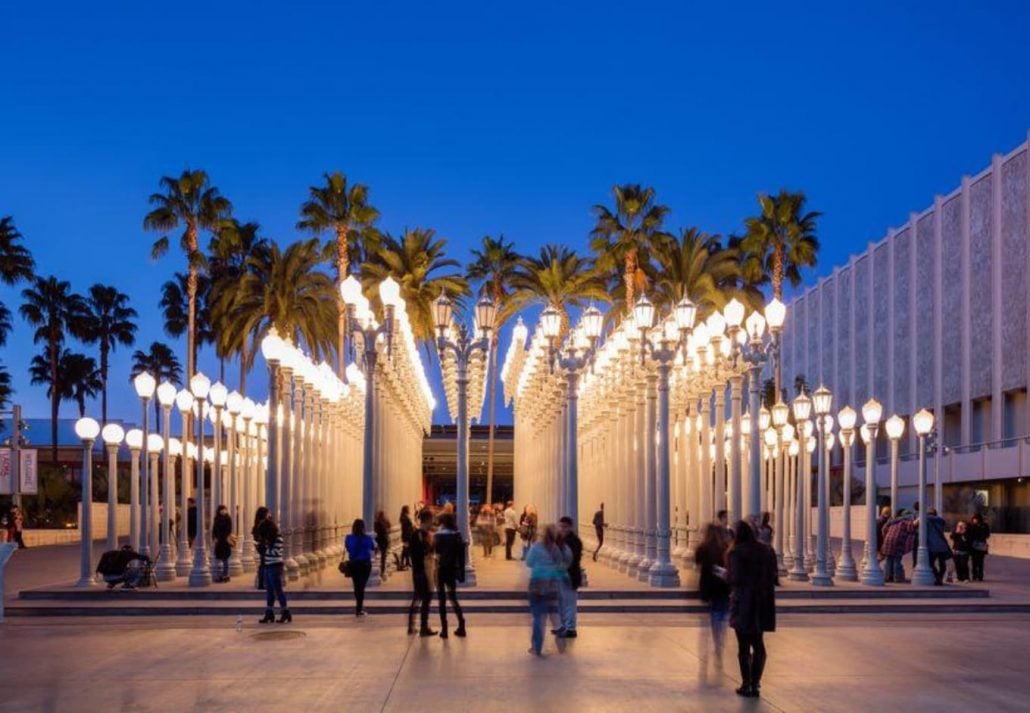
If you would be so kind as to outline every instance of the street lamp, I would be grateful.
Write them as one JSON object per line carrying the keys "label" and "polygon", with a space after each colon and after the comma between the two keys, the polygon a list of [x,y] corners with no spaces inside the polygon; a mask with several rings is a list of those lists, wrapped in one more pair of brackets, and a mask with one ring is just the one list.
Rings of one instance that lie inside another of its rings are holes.
{"label": "street lamp", "polygon": [[190,439],[189,418],[194,405],[194,396],[188,389],[181,389],[176,396],[176,406],[180,413],[182,421],[182,451],[180,465],[180,492],[179,509],[182,520],[177,530],[176,576],[185,577],[190,574],[190,558],[188,536],[188,494],[190,478],[189,470],[190,450]]}
{"label": "street lamp", "polygon": [[817,499],[818,517],[818,531],[815,570],[811,579],[813,586],[833,586],[833,581],[828,572],[829,520],[827,493],[829,459],[826,447],[826,439],[829,430],[825,425],[832,406],[832,392],[824,386],[820,386],[813,394],[813,406],[817,417],[818,455]]}
{"label": "street lamp", "polygon": [[[742,509],[742,448],[731,448],[729,455],[728,499],[729,521],[734,522],[740,518]],[[729,375],[732,434],[738,434],[751,431],[749,427],[742,431],[742,391],[743,373],[735,368]],[[731,298],[723,310],[723,315],[729,339],[731,354],[740,337],[746,338],[746,334],[740,330],[745,314],[745,306],[735,298]]]}
{"label": "street lamp", "polygon": [[196,489],[195,494],[197,518],[197,529],[194,541],[194,552],[193,566],[189,575],[189,585],[193,587],[210,586],[212,579],[207,557],[206,544],[205,489],[204,458],[202,457],[204,444],[204,415],[202,405],[206,402],[211,386],[210,380],[201,372],[196,372],[190,380],[189,386],[197,407],[195,444],[197,449],[196,466]]}
{"label": "street lamp", "polygon": [[926,514],[927,510],[926,495],[926,438],[933,428],[935,419],[932,413],[924,408],[913,416],[913,426],[918,436],[919,444],[918,499],[919,506],[918,523],[918,542],[917,561],[912,577],[912,584],[920,586],[933,586],[935,579],[934,574],[930,567],[927,543],[927,525]]}
{"label": "street lamp", "polygon": [[[456,340],[447,336],[452,327],[453,305],[443,292],[433,305],[434,320],[437,333],[436,346],[442,361],[448,352],[454,356],[456,369],[457,407],[457,475],[456,479],[457,499],[456,515],[458,528],[467,548],[471,540],[468,520],[469,516],[468,432],[469,424],[467,399],[469,362],[474,357],[487,355],[490,347],[490,335],[496,316],[496,306],[485,297],[476,304],[476,330],[481,336],[476,337],[464,322],[457,327]],[[466,557],[466,586],[474,586],[476,582],[475,573],[470,557]]]}
{"label": "street lamp", "polygon": [[116,423],[109,423],[102,428],[101,435],[106,447],[108,462],[107,487],[108,491],[107,534],[107,550],[114,550],[118,548],[117,520],[117,494],[118,489],[117,474],[117,455],[119,447],[124,438],[124,429]]}
{"label": "street lamp", "polygon": [[232,548],[229,563],[229,576],[236,577],[244,573],[241,555],[242,532],[241,527],[243,513],[240,507],[240,468],[238,463],[237,436],[241,423],[239,417],[242,411],[244,397],[235,390],[229,393],[226,403],[226,409],[228,413],[228,424],[226,433],[228,444],[228,460],[229,476],[228,481],[229,495],[226,499],[232,522],[233,533],[238,545]]}
{"label": "street lamp", "polygon": [[900,440],[904,433],[905,427],[904,419],[895,414],[886,421],[885,427],[891,446],[890,501],[890,516],[895,517],[897,505],[899,449]]}
{"label": "street lamp", "polygon": [[161,540],[155,574],[157,581],[169,581],[175,579],[176,573],[171,537],[171,522],[174,505],[173,488],[174,481],[172,475],[170,450],[169,446],[171,410],[177,395],[176,387],[166,380],[158,386],[156,391],[158,400],[163,410],[162,433],[164,458],[163,463],[163,482],[164,504],[160,523],[161,531]]}
{"label": "street lamp", "polygon": [[876,439],[882,414],[882,405],[871,397],[862,408],[864,423],[863,430],[866,446],[866,531],[864,554],[864,560],[861,578],[862,583],[868,586],[882,586],[884,582],[884,575],[878,561],[876,545],[876,481],[875,477],[876,455]]}
{"label": "street lamp", "polygon": [[273,325],[262,340],[261,349],[269,370],[269,392],[268,403],[269,411],[268,434],[268,467],[265,481],[264,496],[265,506],[269,509],[277,523],[281,521],[278,504],[280,470],[279,449],[280,391],[280,364],[286,345]]}
{"label": "street lamp", "polygon": [[[142,460],[141,483],[141,499],[140,537],[141,543],[140,554],[150,557],[152,554],[150,546],[150,534],[151,520],[149,491],[151,487],[148,458],[144,455]],[[142,422],[143,442],[147,441],[149,433],[148,418],[148,403],[154,392],[156,385],[155,378],[146,371],[142,371],[134,379],[133,383],[138,396],[141,400],[142,406]]]}
{"label": "street lamp", "polygon": [[140,452],[142,448],[143,438],[142,429],[131,429],[125,435],[125,442],[130,451],[130,530],[129,545],[135,551],[140,551],[140,521],[141,517],[140,506]]}
{"label": "street lamp", "polygon": [[76,586],[84,589],[95,585],[92,563],[92,450],[94,442],[100,432],[100,427],[96,420],[88,417],[78,419],[75,425],[75,432],[82,442],[83,448],[83,470],[81,483],[80,560],[80,577]]}
{"label": "street lamp", "polygon": [[[399,296],[399,287],[390,276],[380,284],[380,294],[384,307],[384,323],[380,326],[373,318],[368,301],[362,293],[360,284],[352,274],[340,283],[341,297],[347,308],[347,325],[351,339],[361,339],[360,362],[364,377],[365,391],[364,415],[362,516],[366,523],[374,522],[375,508],[374,496],[375,474],[379,465],[375,460],[374,422],[375,414],[374,410],[376,386],[377,338],[381,335],[386,338],[388,359],[392,354],[392,346],[394,315]],[[368,585],[377,586],[380,582],[378,569],[374,567]]]}
{"label": "street lamp", "polygon": [[838,413],[839,433],[843,455],[842,542],[841,559],[836,574],[842,581],[858,581],[858,575],[852,552],[851,525],[851,511],[852,447],[854,443],[855,435],[854,429],[857,421],[857,414],[850,406],[846,406]]}
{"label": "street lamp", "polygon": [[807,582],[809,577],[805,567],[805,511],[811,504],[805,500],[805,483],[809,476],[804,464],[807,456],[807,443],[809,420],[812,408],[812,400],[803,391],[793,400],[793,409],[799,440],[799,456],[797,469],[795,498],[797,504],[795,522],[795,547],[793,564],[788,576],[791,581]]}

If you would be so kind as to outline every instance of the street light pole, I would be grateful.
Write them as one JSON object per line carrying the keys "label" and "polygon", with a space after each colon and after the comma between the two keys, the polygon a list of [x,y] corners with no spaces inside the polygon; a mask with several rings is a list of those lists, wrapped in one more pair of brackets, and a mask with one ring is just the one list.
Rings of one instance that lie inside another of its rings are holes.
{"label": "street light pole", "polygon": [[204,587],[212,585],[212,578],[207,557],[206,545],[204,467],[203,449],[204,435],[204,411],[203,406],[210,390],[210,381],[202,372],[197,372],[191,377],[189,387],[195,401],[196,413],[194,420],[196,424],[196,487],[195,494],[197,518],[197,526],[193,550],[194,555],[193,566],[189,575],[189,587]]}
{"label": "street light pole", "polygon": [[838,422],[840,426],[840,438],[843,456],[842,540],[841,559],[835,575],[843,581],[858,581],[858,576],[852,552],[851,525],[851,491],[852,469],[852,449],[855,435],[854,428],[857,417],[856,412],[847,405],[838,413]]}
{"label": "street light pole", "polygon": [[144,370],[138,374],[133,381],[135,389],[141,401],[142,407],[143,453],[142,459],[140,504],[141,508],[140,527],[140,554],[149,557],[153,554],[150,547],[150,505],[149,490],[151,486],[150,481],[148,450],[147,444],[149,436],[148,415],[148,408],[149,400],[153,394],[156,386],[154,377]]}
{"label": "street light pole", "polygon": [[813,395],[813,404],[816,414],[816,431],[818,435],[817,458],[818,475],[817,480],[818,525],[815,570],[810,582],[816,586],[833,586],[833,581],[828,572],[829,520],[827,497],[828,465],[829,460],[825,445],[826,433],[826,425],[825,420],[828,416],[832,405],[832,393],[824,386],[820,386]]}
{"label": "street light pole", "polygon": [[99,425],[93,418],[85,417],[78,420],[75,425],[75,430],[83,445],[83,470],[81,484],[80,561],[80,577],[76,586],[82,588],[88,588],[96,585],[92,564],[92,547],[93,543],[92,528],[92,450],[94,442],[100,431]]}
{"label": "street light pole", "polygon": [[175,579],[176,573],[171,537],[172,512],[174,508],[173,485],[174,481],[171,470],[171,455],[169,446],[171,409],[176,397],[176,388],[170,382],[164,381],[157,389],[157,397],[163,412],[162,426],[163,454],[163,510],[160,523],[161,531],[161,541],[159,547],[159,555],[155,573],[157,581],[171,581]]}
{"label": "street light pole", "polygon": [[118,550],[117,518],[118,493],[117,460],[118,449],[124,437],[124,431],[120,425],[113,423],[109,423],[102,428],[101,435],[106,447],[108,462],[107,486],[108,490],[107,539],[107,550]]}
{"label": "street light pole", "polygon": [[926,496],[926,440],[934,425],[934,416],[927,409],[922,409],[913,416],[913,425],[918,435],[919,457],[918,492],[919,511],[918,518],[918,541],[917,560],[911,580],[913,585],[922,586],[933,586],[935,578],[929,562],[929,554],[927,544],[927,524],[926,515],[927,511]]}
{"label": "street light pole", "polygon": [[882,413],[882,406],[874,399],[870,399],[863,407],[863,415],[867,431],[866,448],[866,532],[863,568],[861,578],[863,584],[869,586],[884,586],[884,575],[878,561],[876,546],[876,521],[877,517],[875,469],[876,461],[876,440],[879,423]]}

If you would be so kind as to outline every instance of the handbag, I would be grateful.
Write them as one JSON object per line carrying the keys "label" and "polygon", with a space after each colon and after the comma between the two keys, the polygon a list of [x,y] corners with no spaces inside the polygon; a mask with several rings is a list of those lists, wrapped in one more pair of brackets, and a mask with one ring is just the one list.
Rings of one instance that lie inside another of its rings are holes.
{"label": "handbag", "polygon": [[972,542],[972,549],[979,552],[988,553],[988,545],[986,541],[982,540],[977,540]]}
{"label": "handbag", "polygon": [[339,563],[338,568],[341,574],[348,578],[352,577],[352,572],[350,564],[350,560],[343,560]]}

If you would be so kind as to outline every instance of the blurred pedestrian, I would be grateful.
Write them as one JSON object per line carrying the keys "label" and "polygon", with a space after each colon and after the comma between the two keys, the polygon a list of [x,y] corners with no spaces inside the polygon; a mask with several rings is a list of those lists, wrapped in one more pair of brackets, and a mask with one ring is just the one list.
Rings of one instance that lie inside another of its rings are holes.
{"label": "blurred pedestrian", "polygon": [[956,579],[960,582],[968,581],[970,577],[969,569],[970,547],[967,532],[967,524],[963,521],[958,521],[950,537],[953,551]]}
{"label": "blurred pedestrian", "polygon": [[414,619],[416,608],[420,609],[420,625],[419,634],[423,637],[433,636],[438,633],[430,629],[428,619],[432,596],[430,577],[434,575],[435,564],[432,560],[432,548],[430,530],[433,518],[430,512],[423,510],[419,514],[419,527],[413,530],[409,538],[408,546],[410,566],[412,574],[413,596],[409,610],[408,627],[408,634],[415,634]]}
{"label": "blurred pedestrian", "polygon": [[742,684],[736,691],[739,695],[747,697],[759,697],[761,679],[766,661],[766,652],[764,644],[764,633],[775,631],[775,586],[777,575],[777,562],[773,549],[758,541],[750,525],[743,521],[737,524],[734,543],[729,551],[727,576],[730,587],[730,625],[735,629],[738,645],[738,655]]}
{"label": "blurred pedestrian", "polygon": [[503,513],[504,520],[505,540],[505,560],[513,560],[512,549],[519,526],[519,518],[514,506],[514,501],[508,501]]}
{"label": "blurred pedestrian", "polygon": [[197,510],[195,498],[189,496],[187,503],[188,503],[187,512],[187,527],[188,545],[192,548],[196,537],[197,529]]}
{"label": "blurred pedestrian", "polygon": [[404,505],[401,510],[399,518],[401,529],[401,536],[402,548],[399,568],[400,572],[411,567],[410,546],[410,541],[413,535],[415,528],[410,513],[410,509],[408,505]]}
{"label": "blurred pedestrian", "polygon": [[898,509],[896,517],[892,519],[885,525],[883,545],[881,551],[886,561],[885,582],[905,583],[905,576],[903,562],[904,555],[914,549],[915,543],[916,526],[913,515],[908,510]]}
{"label": "blurred pedestrian", "polygon": [[358,518],[352,523],[352,533],[345,537],[344,544],[348,556],[351,578],[353,582],[356,601],[355,616],[361,617],[366,615],[364,604],[366,586],[371,574],[372,560],[377,546],[373,538],[366,533],[366,525],[364,519]]}
{"label": "blurred pedestrian", "polygon": [[564,515],[559,521],[559,540],[562,546],[568,548],[571,558],[567,571],[569,576],[563,582],[560,590],[561,626],[553,633],[561,638],[577,638],[577,623],[578,589],[582,586],[583,578],[582,561],[583,543],[576,532],[572,518]]}
{"label": "blurred pedestrian", "polygon": [[466,636],[465,619],[456,595],[457,583],[465,581],[466,555],[467,545],[457,531],[454,515],[446,512],[439,515],[440,528],[433,537],[433,547],[437,562],[437,589],[441,622],[440,638],[448,639],[448,625],[446,607],[446,602],[449,597],[459,624],[454,633],[459,637]]}
{"label": "blurred pedestrian", "polygon": [[496,524],[490,504],[483,504],[480,509],[475,521],[477,530],[480,536],[483,549],[483,558],[492,558],[494,532]]}
{"label": "blurred pedestrian", "polygon": [[23,536],[24,524],[24,513],[18,505],[13,505],[10,512],[10,531],[9,540],[18,543],[18,549],[27,549]]}
{"label": "blurred pedestrian", "polygon": [[762,513],[761,522],[757,530],[756,536],[759,542],[771,547],[773,542],[774,531],[770,523],[772,517],[770,512],[767,511]]}
{"label": "blurred pedestrian", "polygon": [[212,523],[212,539],[214,551],[214,558],[221,563],[221,571],[215,576],[215,582],[222,583],[229,582],[229,561],[231,557],[234,541],[232,520],[225,505],[219,505]]}
{"label": "blurred pedestrian", "polygon": [[981,514],[974,514],[971,519],[966,529],[967,539],[969,543],[972,568],[972,581],[984,581],[984,560],[989,551],[988,541],[991,533],[989,527],[983,520]]}
{"label": "blurred pedestrian", "polygon": [[937,514],[937,510],[931,507],[927,511],[926,517],[927,531],[927,546],[936,586],[942,586],[947,568],[947,561],[953,556],[945,534],[945,520]]}
{"label": "blurred pedestrian", "polygon": [[704,537],[695,552],[695,562],[699,570],[699,590],[701,601],[709,605],[710,625],[717,666],[721,667],[722,654],[727,620],[729,612],[729,587],[727,580],[726,560],[727,544],[719,525],[711,523],[706,526]]}
{"label": "blurred pedestrian", "polygon": [[384,511],[380,510],[376,515],[374,522],[375,543],[378,550],[380,562],[380,577],[385,579],[386,575],[386,563],[389,550],[389,541],[390,531],[392,526]]}
{"label": "blurred pedestrian", "polygon": [[530,653],[540,657],[542,650],[545,621],[548,616],[553,617],[555,628],[560,628],[560,618],[558,614],[559,600],[561,588],[568,577],[568,569],[572,560],[571,550],[559,542],[557,528],[553,525],[548,525],[543,530],[541,540],[532,545],[525,558],[526,564],[531,570],[529,585],[529,601],[532,618],[532,629]]}
{"label": "blurred pedestrian", "polygon": [[593,559],[596,563],[601,547],[602,548],[604,541],[604,530],[607,525],[605,521],[604,510],[604,504],[602,501],[599,508],[595,513],[593,517],[593,524],[597,541],[597,547],[593,554]]}
{"label": "blurred pedestrian", "polygon": [[530,505],[526,505],[519,523],[519,532],[522,544],[522,559],[525,560],[528,552],[535,540],[538,523],[537,516],[534,507]]}

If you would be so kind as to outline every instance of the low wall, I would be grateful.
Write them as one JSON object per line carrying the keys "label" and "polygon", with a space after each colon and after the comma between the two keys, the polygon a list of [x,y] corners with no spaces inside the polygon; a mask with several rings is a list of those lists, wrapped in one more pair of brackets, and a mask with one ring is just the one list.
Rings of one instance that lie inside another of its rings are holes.
{"label": "low wall", "polygon": [[1030,535],[1024,534],[993,533],[989,540],[989,550],[991,555],[996,555],[1030,559]]}
{"label": "low wall", "polygon": [[[46,529],[25,529],[22,534],[26,545],[30,547],[76,543],[80,541],[79,528]],[[108,506],[106,502],[95,502],[92,506],[92,527],[94,540],[102,540],[107,538],[107,518]],[[130,505],[119,503],[117,507],[117,532],[119,536],[128,536],[129,530]],[[79,508],[79,516],[81,519],[81,502]]]}

